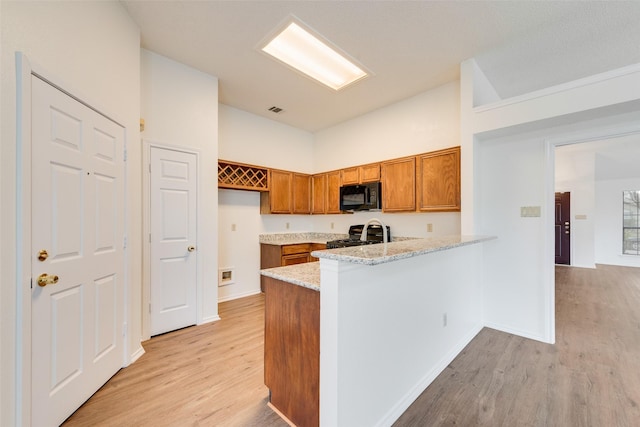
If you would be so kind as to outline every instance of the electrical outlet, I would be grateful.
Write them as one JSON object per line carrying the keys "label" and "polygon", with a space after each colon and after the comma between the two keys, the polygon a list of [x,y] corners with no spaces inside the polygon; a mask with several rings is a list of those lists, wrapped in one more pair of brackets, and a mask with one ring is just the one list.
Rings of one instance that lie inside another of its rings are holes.
{"label": "electrical outlet", "polygon": [[288,222],[286,222],[285,226],[287,230],[290,228],[290,223]]}
{"label": "electrical outlet", "polygon": [[332,221],[330,224],[330,228],[333,229],[334,229],[334,224]]}
{"label": "electrical outlet", "polygon": [[443,327],[446,327],[448,323],[447,313],[444,313],[443,316]]}
{"label": "electrical outlet", "polygon": [[231,231],[236,231],[236,224],[231,224]]}
{"label": "electrical outlet", "polygon": [[433,232],[433,225],[432,223],[428,223],[427,226],[427,232]]}

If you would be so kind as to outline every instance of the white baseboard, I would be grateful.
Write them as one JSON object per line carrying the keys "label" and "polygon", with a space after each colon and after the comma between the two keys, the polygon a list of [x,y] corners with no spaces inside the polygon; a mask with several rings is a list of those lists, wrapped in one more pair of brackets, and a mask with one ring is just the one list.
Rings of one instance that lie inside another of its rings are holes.
{"label": "white baseboard", "polygon": [[203,318],[202,321],[197,325],[201,325],[214,322],[221,320],[220,316],[216,314],[216,315]]}
{"label": "white baseboard", "polygon": [[490,322],[485,322],[485,327],[497,330],[503,332],[519,336],[525,338],[534,340],[549,344],[553,344],[543,336],[529,333],[529,332],[521,330],[504,325],[496,323]]}
{"label": "white baseboard", "polygon": [[258,288],[258,290],[251,291],[243,293],[235,294],[227,296],[223,298],[218,298],[218,303],[229,301],[237,299],[254,295],[261,293],[261,292]]}
{"label": "white baseboard", "polygon": [[140,344],[138,348],[131,354],[130,359],[129,365],[133,363],[139,359],[145,352],[145,351],[141,344]]}

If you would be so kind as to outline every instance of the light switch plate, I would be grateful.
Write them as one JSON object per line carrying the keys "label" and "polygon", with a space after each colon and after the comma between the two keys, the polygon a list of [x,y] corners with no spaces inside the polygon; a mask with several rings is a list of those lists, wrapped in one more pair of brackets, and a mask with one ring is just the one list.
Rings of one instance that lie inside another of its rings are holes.
{"label": "light switch plate", "polygon": [[541,215],[541,207],[539,206],[526,206],[519,208],[521,209],[520,216],[523,217],[540,217]]}
{"label": "light switch plate", "polygon": [[578,220],[585,220],[587,219],[587,215],[585,214],[577,214],[576,216],[575,214],[575,219]]}

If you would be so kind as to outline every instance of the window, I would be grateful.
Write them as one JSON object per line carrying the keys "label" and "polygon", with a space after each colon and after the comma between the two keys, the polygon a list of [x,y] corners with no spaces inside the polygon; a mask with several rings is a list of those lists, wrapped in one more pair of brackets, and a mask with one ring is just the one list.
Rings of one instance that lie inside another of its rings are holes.
{"label": "window", "polygon": [[634,191],[623,191],[623,254],[640,255],[640,190]]}

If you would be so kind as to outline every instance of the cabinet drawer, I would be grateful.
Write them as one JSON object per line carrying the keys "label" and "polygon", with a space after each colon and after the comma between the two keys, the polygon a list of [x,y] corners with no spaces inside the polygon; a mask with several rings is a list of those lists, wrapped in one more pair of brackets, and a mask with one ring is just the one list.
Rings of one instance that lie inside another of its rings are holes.
{"label": "cabinet drawer", "polygon": [[284,255],[282,258],[282,265],[285,266],[299,264],[306,263],[310,261],[310,256],[308,252],[307,253]]}
{"label": "cabinet drawer", "polygon": [[282,255],[298,254],[302,253],[306,253],[310,252],[311,246],[309,243],[305,243],[301,244],[283,245],[281,250]]}

